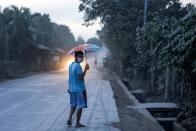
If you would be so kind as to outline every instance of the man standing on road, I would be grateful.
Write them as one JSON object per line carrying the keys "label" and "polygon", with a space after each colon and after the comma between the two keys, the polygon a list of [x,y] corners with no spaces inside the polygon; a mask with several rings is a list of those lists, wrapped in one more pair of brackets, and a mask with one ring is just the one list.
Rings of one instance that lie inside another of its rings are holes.
{"label": "man standing on road", "polygon": [[96,70],[97,66],[97,57],[95,57],[94,63],[94,67]]}
{"label": "man standing on road", "polygon": [[87,71],[88,69],[89,71],[89,65],[87,64],[86,63],[85,68],[83,72],[80,64],[83,60],[83,53],[82,51],[78,51],[76,52],[75,53],[75,61],[70,64],[69,67],[69,87],[68,91],[70,95],[70,102],[71,106],[69,116],[67,121],[67,125],[71,126],[72,124],[72,116],[76,109],[76,127],[86,127],[80,123],[80,119],[82,114],[82,110],[83,108],[87,108],[87,101],[85,85],[84,80],[85,75]]}

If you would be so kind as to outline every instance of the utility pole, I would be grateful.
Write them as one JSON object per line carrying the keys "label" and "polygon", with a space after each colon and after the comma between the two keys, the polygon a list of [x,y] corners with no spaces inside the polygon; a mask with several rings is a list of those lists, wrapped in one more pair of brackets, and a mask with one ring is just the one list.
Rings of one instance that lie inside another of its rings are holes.
{"label": "utility pole", "polygon": [[7,25],[5,28],[6,41],[6,55],[8,62],[9,60],[9,47],[8,38],[7,29]]}
{"label": "utility pole", "polygon": [[[154,64],[153,59],[154,61],[154,57],[152,54],[151,58],[151,64],[150,73],[151,77],[150,80],[151,78],[150,83],[150,89],[153,90],[154,88],[154,71],[153,70]],[[148,4],[148,0],[144,0],[144,25],[146,25],[147,21],[147,12]],[[153,46],[151,41],[150,46],[150,52],[152,53],[153,50]]]}
{"label": "utility pole", "polygon": [[147,20],[147,5],[148,7],[147,3],[148,5],[148,0],[144,0],[144,26],[146,24]]}

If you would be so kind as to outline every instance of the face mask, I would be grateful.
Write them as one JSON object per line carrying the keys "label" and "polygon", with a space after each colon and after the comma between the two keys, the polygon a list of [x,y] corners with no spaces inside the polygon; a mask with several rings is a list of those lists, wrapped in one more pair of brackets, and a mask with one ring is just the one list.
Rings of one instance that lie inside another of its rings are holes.
{"label": "face mask", "polygon": [[83,60],[83,58],[79,57],[78,56],[77,60],[80,64]]}

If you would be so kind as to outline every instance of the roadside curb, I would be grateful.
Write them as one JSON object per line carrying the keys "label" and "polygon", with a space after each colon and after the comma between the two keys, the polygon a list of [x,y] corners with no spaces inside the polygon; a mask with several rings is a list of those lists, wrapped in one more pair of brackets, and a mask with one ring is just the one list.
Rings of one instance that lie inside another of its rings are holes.
{"label": "roadside curb", "polygon": [[[120,79],[119,76],[117,76],[114,72],[113,75],[115,78],[117,82],[122,88],[124,92],[128,98],[129,100],[133,101],[134,106],[136,106],[140,105],[140,103],[136,97],[131,94],[131,93],[123,83]],[[137,109],[138,113],[139,112],[145,117],[149,120],[151,121],[158,126],[160,126],[158,127],[162,130],[159,131],[165,131],[163,128],[155,119],[146,109]],[[132,109],[134,109],[129,106],[127,107]]]}

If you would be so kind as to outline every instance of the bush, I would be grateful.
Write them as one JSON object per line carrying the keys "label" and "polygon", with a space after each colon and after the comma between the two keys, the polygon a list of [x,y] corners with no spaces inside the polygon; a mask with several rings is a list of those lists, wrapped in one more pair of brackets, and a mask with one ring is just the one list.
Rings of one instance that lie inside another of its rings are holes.
{"label": "bush", "polygon": [[14,77],[16,72],[17,72],[18,64],[17,62],[13,61],[0,61],[0,78],[13,78]]}

